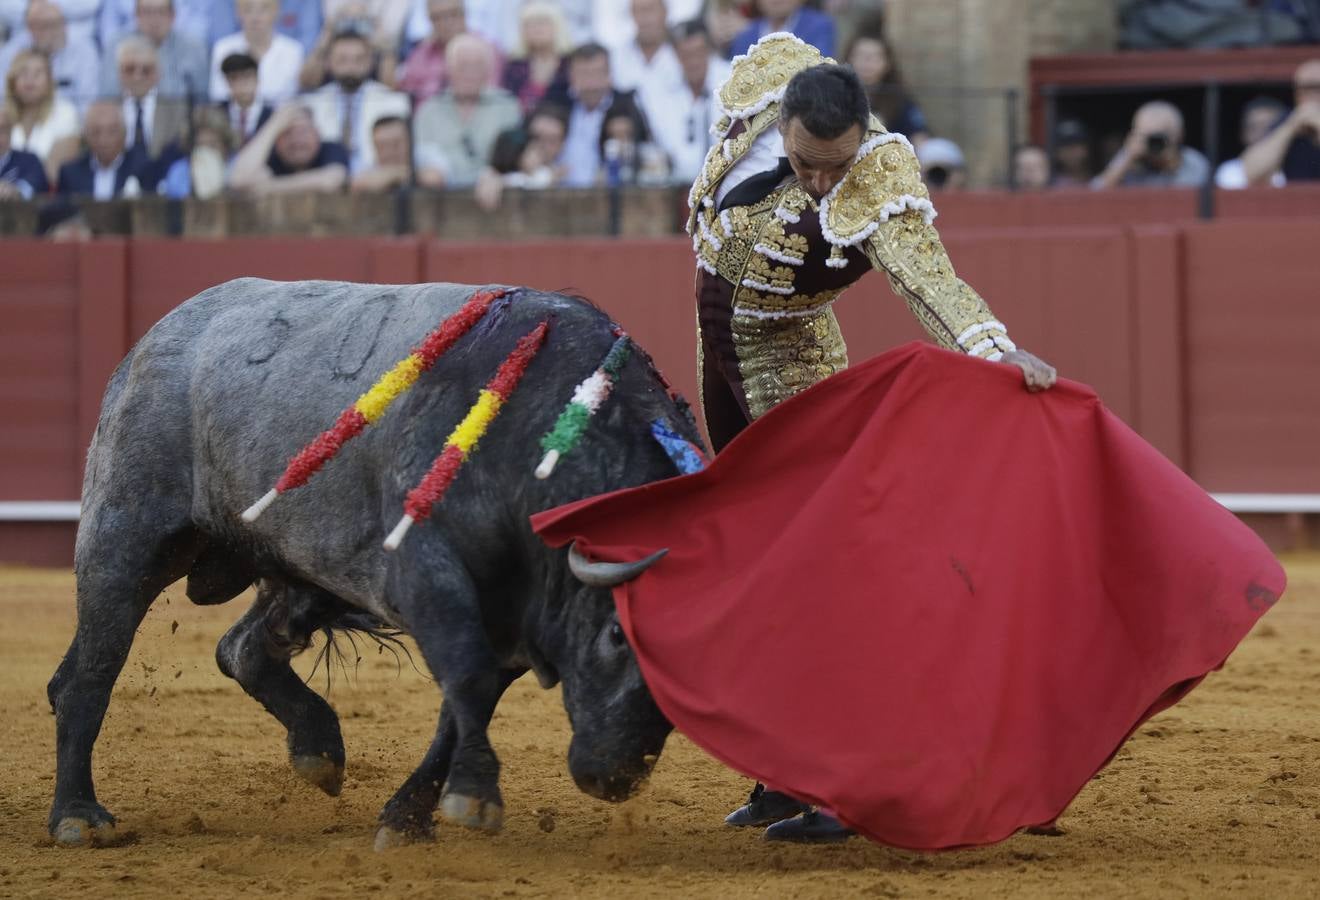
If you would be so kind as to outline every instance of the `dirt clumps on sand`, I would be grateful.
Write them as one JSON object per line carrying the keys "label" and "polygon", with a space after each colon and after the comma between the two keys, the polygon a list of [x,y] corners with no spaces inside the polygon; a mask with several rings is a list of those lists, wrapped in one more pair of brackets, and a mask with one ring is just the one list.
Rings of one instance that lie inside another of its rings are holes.
{"label": "dirt clumps on sand", "polygon": [[[216,607],[193,607],[176,586],[150,610],[114,694],[93,762],[99,797],[120,820],[111,846],[88,850],[56,848],[45,833],[53,784],[54,725],[44,690],[73,632],[75,583],[69,574],[0,568],[0,661],[0,720],[6,724],[5,762],[0,775],[0,896],[232,897],[266,893],[300,897],[431,897],[453,893],[467,897],[836,896],[887,897],[1320,897],[1320,557],[1286,559],[1291,587],[1220,673],[1213,673],[1186,701],[1146,723],[1061,818],[1062,837],[1019,835],[992,848],[928,855],[892,850],[857,840],[829,848],[775,845],[721,823],[751,786],[677,736],[671,738],[646,791],[621,806],[607,804],[578,793],[564,763],[571,733],[559,697],[526,678],[511,687],[492,724],[491,739],[504,765],[505,829],[494,836],[437,825],[437,842],[373,853],[376,814],[422,756],[434,730],[439,698],[435,684],[386,655],[365,654],[353,675],[337,674],[330,698],[341,717],[348,754],[343,793],[330,798],[291,771],[282,727],[214,667],[214,646],[251,598]],[[298,661],[304,674],[314,652]]]}

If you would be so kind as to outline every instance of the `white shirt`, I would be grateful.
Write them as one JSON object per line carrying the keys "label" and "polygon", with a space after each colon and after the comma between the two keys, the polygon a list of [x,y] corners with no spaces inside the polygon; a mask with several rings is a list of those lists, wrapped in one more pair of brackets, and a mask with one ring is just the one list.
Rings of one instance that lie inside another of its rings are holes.
{"label": "white shirt", "polygon": [[34,154],[45,162],[54,144],[66,137],[77,137],[81,134],[77,110],[71,102],[57,92],[51,112],[45,121],[37,124],[30,133],[24,133],[20,125],[15,124],[11,131],[11,149],[23,150]]}
{"label": "white shirt", "polygon": [[[142,114],[145,144],[149,151],[151,145],[157,96],[157,90],[153,89],[141,99]],[[132,148],[135,143],[136,112],[139,101],[131,97],[124,97],[122,104],[126,133],[126,148]]]}
{"label": "white shirt", "polygon": [[630,41],[613,49],[610,54],[611,81],[616,90],[634,90],[644,93],[649,91],[655,94],[675,89],[683,83],[681,67],[673,47],[667,43],[658,48],[649,61],[635,41]]}
{"label": "white shirt", "polygon": [[89,158],[93,175],[93,196],[96,201],[103,201],[113,199],[115,195],[116,170],[124,162],[124,155],[120,154],[108,167],[102,167],[94,154]]}
{"label": "white shirt", "polygon": [[778,167],[780,158],[786,156],[782,138],[778,127],[771,127],[757,137],[745,155],[728,172],[719,184],[716,193],[716,206],[722,203],[725,196],[742,182],[755,175]]}
{"label": "white shirt", "polygon": [[715,119],[715,93],[729,75],[730,63],[713,55],[709,62],[703,93],[696,96],[685,82],[665,91],[644,90],[639,97],[652,128],[653,134],[670,159],[672,177],[675,183],[691,183],[700,173],[707,152],[713,141],[709,130]]}
{"label": "white shirt", "polygon": [[[1215,177],[1215,185],[1221,189],[1244,189],[1248,187],[1248,181],[1243,163],[1240,158],[1224,161],[1216,170]],[[1270,177],[1270,187],[1283,187],[1286,183],[1286,178],[1281,171],[1277,171]]]}
{"label": "white shirt", "polygon": [[[300,71],[304,61],[304,50],[299,42],[277,32],[273,37],[270,47],[258,62],[258,97],[265,102],[277,103],[295,96],[298,92]],[[219,39],[212,50],[210,93],[212,100],[228,100],[229,89],[221,70],[222,61],[231,54],[249,52],[249,43],[241,31]]]}

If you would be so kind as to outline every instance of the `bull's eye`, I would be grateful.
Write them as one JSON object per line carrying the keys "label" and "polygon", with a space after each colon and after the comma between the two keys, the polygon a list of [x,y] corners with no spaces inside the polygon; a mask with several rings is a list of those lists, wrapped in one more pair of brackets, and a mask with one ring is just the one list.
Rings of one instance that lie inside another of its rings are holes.
{"label": "bull's eye", "polygon": [[616,646],[620,647],[624,645],[626,641],[623,630],[618,622],[611,623],[608,635],[611,642]]}

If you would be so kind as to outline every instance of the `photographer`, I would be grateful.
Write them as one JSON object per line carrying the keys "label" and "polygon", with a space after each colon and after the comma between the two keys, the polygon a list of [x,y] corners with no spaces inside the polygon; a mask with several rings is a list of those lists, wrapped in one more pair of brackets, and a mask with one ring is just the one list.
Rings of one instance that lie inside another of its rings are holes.
{"label": "photographer", "polygon": [[1294,77],[1294,94],[1296,105],[1291,113],[1281,117],[1272,131],[1249,146],[1241,156],[1245,178],[1250,185],[1267,184],[1280,171],[1288,182],[1320,180],[1320,59],[1313,59],[1303,63],[1296,71]]}
{"label": "photographer", "polygon": [[1196,187],[1201,185],[1209,175],[1210,167],[1206,158],[1195,149],[1183,146],[1183,118],[1178,109],[1168,102],[1156,100],[1146,103],[1136,111],[1132,127],[1122,147],[1099,176],[1092,181],[1092,188],[1108,189],[1120,186],[1161,187]]}

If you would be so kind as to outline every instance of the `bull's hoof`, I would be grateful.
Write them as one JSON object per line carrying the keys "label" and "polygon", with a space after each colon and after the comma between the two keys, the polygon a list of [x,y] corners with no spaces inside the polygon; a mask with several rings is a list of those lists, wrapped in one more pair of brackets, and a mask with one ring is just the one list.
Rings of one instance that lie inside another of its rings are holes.
{"label": "bull's hoof", "polygon": [[381,825],[377,830],[374,842],[374,850],[379,853],[392,849],[432,840],[432,834],[416,830],[397,830],[387,825]]}
{"label": "bull's hoof", "polygon": [[322,756],[310,755],[299,755],[292,758],[291,763],[296,774],[304,780],[317,787],[332,797],[340,795],[344,779],[344,767]]}
{"label": "bull's hoof", "polygon": [[503,819],[503,806],[497,803],[455,793],[448,793],[442,798],[440,811],[443,818],[450,823],[473,829],[481,830],[491,833],[497,833],[502,829]]}
{"label": "bull's hoof", "polygon": [[52,832],[56,845],[68,847],[82,847],[101,846],[114,843],[116,833],[114,823],[109,821],[95,823],[86,818],[75,816],[67,816],[59,820]]}

